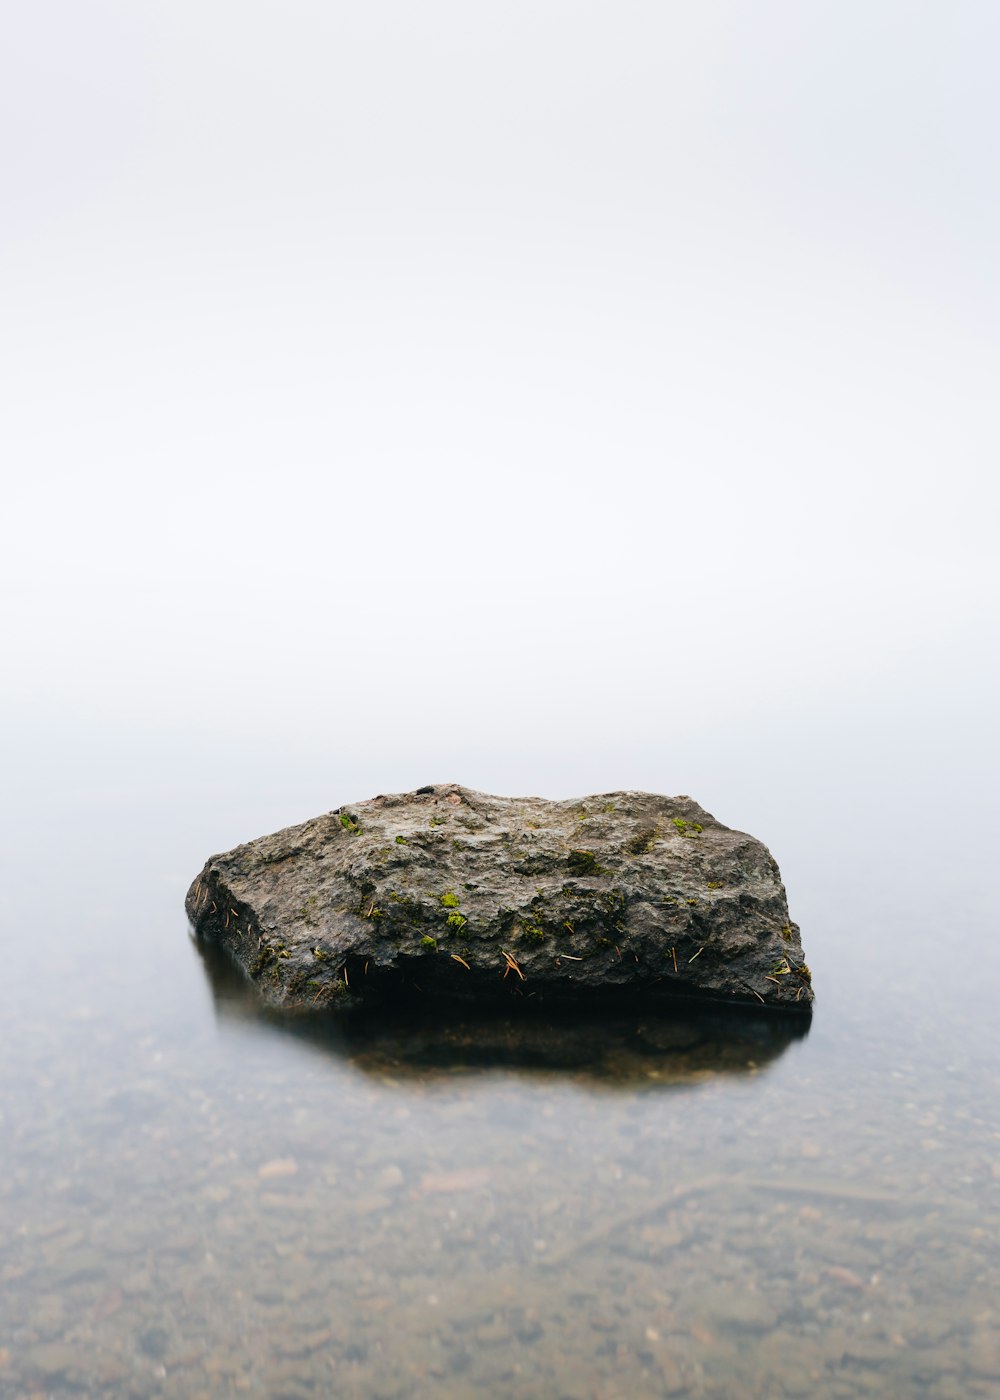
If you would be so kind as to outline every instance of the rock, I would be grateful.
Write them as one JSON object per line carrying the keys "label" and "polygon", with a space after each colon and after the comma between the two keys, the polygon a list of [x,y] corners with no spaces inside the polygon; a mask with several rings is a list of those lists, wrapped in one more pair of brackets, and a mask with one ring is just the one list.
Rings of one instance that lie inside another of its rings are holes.
{"label": "rock", "polygon": [[778,1315],[774,1308],[760,1295],[745,1288],[724,1284],[708,1290],[695,1298],[697,1311],[709,1317],[713,1322],[732,1330],[764,1333],[772,1329],[778,1321]]}
{"label": "rock", "polygon": [[814,998],[796,924],[791,922],[778,867],[762,842],[722,825],[690,799],[623,791],[574,801],[495,797],[448,784],[354,804],[211,858],[188,892],[186,907],[198,938],[224,945],[272,1005],[309,1010],[383,1002],[395,998],[612,1004],[660,1001],[678,994],[809,1012]]}
{"label": "rock", "polygon": [[291,1176],[298,1173],[298,1164],[294,1158],[281,1158],[269,1160],[258,1168],[258,1176],[263,1179]]}
{"label": "rock", "polygon": [[29,1350],[25,1359],[28,1371],[42,1377],[49,1383],[54,1383],[68,1376],[77,1377],[81,1375],[83,1370],[81,1354],[77,1347],[68,1343],[55,1342],[36,1345]]}

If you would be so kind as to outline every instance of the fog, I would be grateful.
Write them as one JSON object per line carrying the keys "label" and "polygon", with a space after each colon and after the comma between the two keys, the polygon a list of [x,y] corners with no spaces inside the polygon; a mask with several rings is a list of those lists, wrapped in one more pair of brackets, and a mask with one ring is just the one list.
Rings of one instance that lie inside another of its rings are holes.
{"label": "fog", "polygon": [[90,802],[154,750],[175,784],[212,806],[214,773],[262,797],[247,822],[286,820],[372,792],[443,780],[557,796],[631,785],[728,801],[736,819],[780,811],[784,781],[810,767],[914,788],[988,761],[995,691],[999,197],[994,173],[1000,16],[992,4],[568,4],[64,3],[42,0],[11,15],[0,64],[2,138],[3,576],[7,737],[36,797],[57,785]]}

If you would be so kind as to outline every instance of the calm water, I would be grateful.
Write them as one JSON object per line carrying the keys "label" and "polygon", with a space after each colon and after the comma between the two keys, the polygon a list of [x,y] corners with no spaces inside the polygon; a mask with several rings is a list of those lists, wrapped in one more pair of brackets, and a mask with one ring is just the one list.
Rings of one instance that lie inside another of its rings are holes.
{"label": "calm water", "polygon": [[[816,1016],[804,1037],[753,1015],[545,1027],[492,1021],[481,1033],[438,1017],[337,1030],[265,1017],[225,965],[203,957],[189,938],[181,898],[208,852],[312,812],[172,786],[169,774],[141,767],[91,787],[77,774],[37,795],[27,780],[6,840],[0,1082],[0,1395],[113,1397],[557,1397],[573,1400],[709,1397],[1000,1396],[1000,1085],[995,1012],[999,948],[989,874],[994,849],[981,790],[970,773],[962,790],[885,784],[880,794],[807,777],[760,834],[781,863],[818,991]],[[315,810],[364,794],[337,790]],[[740,816],[695,791],[726,822]]]}

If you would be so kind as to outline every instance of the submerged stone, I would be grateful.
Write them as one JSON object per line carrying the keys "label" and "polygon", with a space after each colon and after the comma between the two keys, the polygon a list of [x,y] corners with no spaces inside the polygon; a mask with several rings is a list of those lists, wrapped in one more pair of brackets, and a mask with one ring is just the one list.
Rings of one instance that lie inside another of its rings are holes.
{"label": "submerged stone", "polygon": [[224,945],[271,1004],[309,1011],[405,998],[598,1004],[656,1002],[680,995],[809,1012],[814,997],[797,927],[790,919],[778,867],[762,842],[724,826],[691,799],[622,791],[573,801],[496,797],[447,783],[356,803],[210,858],[187,894],[186,908],[198,937]]}

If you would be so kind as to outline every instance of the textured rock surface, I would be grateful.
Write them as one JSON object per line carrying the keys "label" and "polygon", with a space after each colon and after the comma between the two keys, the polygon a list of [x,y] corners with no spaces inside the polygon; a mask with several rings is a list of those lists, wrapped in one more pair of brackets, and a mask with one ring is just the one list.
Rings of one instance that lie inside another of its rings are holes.
{"label": "textured rock surface", "polygon": [[810,979],[777,866],[760,841],[722,825],[690,799],[625,791],[565,802],[490,796],[447,783],[357,803],[211,858],[187,895],[187,910],[198,936],[226,945],[271,1004],[308,1009],[357,1004],[396,996],[613,1002],[684,994],[809,1012],[812,1001]]}

